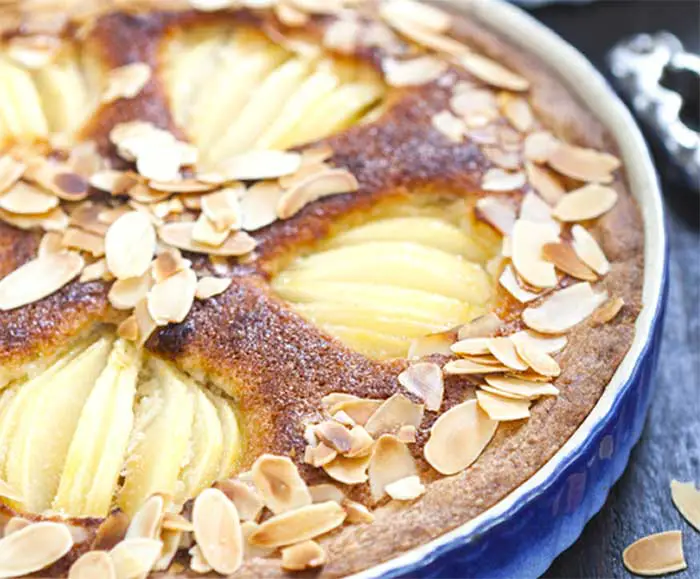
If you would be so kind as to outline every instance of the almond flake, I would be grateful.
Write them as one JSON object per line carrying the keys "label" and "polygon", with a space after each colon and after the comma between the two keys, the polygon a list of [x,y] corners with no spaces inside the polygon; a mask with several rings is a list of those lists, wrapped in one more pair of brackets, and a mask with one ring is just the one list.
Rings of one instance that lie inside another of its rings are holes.
{"label": "almond flake", "polygon": [[70,214],[70,224],[78,228],[99,236],[104,237],[109,227],[109,225],[100,221],[100,214],[105,210],[104,206],[98,205],[88,201],[77,206]]}
{"label": "almond flake", "polygon": [[499,330],[503,324],[496,314],[489,312],[470,321],[460,327],[457,336],[459,340],[463,340],[471,338],[482,338],[494,336]]}
{"label": "almond flake", "polygon": [[120,216],[110,227],[105,235],[105,252],[108,269],[119,279],[138,277],[142,275],[149,269],[156,248],[156,235],[152,224],[146,216],[136,210]]}
{"label": "almond flake", "polygon": [[674,530],[654,534],[641,538],[630,545],[623,551],[623,561],[626,568],[631,572],[638,575],[651,576],[661,575],[687,569],[687,564],[683,555],[682,535],[681,531]]}
{"label": "almond flake", "polygon": [[319,468],[328,464],[335,460],[338,455],[338,451],[323,443],[320,443],[314,446],[310,445],[305,448],[304,462],[314,467]]}
{"label": "almond flake", "polygon": [[423,417],[424,405],[414,403],[398,392],[392,396],[383,403],[370,418],[365,425],[365,428],[369,434],[375,437],[381,434],[388,433],[395,433],[401,426],[408,425],[419,427]]}
{"label": "almond flake", "polygon": [[127,193],[131,199],[137,202],[149,205],[165,201],[169,196],[170,194],[166,192],[156,191],[142,183],[137,183],[130,187]]}
{"label": "almond flake", "polygon": [[162,525],[161,527],[163,531],[172,531],[193,532],[193,526],[190,521],[180,514],[166,511],[163,515],[162,520]]}
{"label": "almond flake", "polygon": [[20,530],[32,524],[33,523],[28,520],[19,516],[15,516],[8,520],[6,524],[3,532],[4,536],[8,536],[15,532]]}
{"label": "almond flake", "polygon": [[615,318],[621,310],[625,303],[623,299],[619,297],[615,297],[608,300],[591,315],[591,322],[595,325],[602,325],[609,322]]}
{"label": "almond flake", "polygon": [[437,7],[413,0],[392,0],[383,3],[380,7],[380,16],[389,24],[393,26],[396,21],[408,21],[428,30],[439,33],[444,33],[451,29],[452,23],[452,17],[446,12]]}
{"label": "almond flake", "polygon": [[220,247],[226,240],[229,236],[229,229],[218,230],[213,222],[202,212],[196,221],[192,230],[192,242],[213,247]]}
{"label": "almond flake", "polygon": [[44,191],[24,182],[17,182],[12,188],[0,195],[0,208],[15,214],[24,215],[30,215],[43,214],[55,208],[59,205],[59,199],[54,195]]}
{"label": "almond flake", "polygon": [[299,571],[321,567],[327,562],[327,557],[325,552],[319,544],[312,540],[308,540],[283,549],[281,550],[282,557],[281,568],[290,571]]}
{"label": "almond flake", "polygon": [[107,86],[101,98],[101,103],[110,103],[122,98],[131,99],[138,95],[148,82],[151,77],[151,69],[149,65],[145,63],[133,63],[110,70],[107,76]]}
{"label": "almond flake", "polygon": [[346,499],[341,503],[347,514],[346,522],[352,524],[369,524],[373,522],[375,517],[374,516],[365,505],[348,499]]}
{"label": "almond flake", "polygon": [[488,338],[467,338],[457,342],[451,346],[451,352],[458,354],[465,354],[475,356],[485,355],[489,353],[488,344]]}
{"label": "almond flake", "polygon": [[79,250],[90,254],[94,257],[102,257],[105,253],[105,240],[102,236],[72,227],[67,229],[62,238],[61,243],[64,248]]}
{"label": "almond flake", "polygon": [[146,577],[155,564],[160,555],[162,548],[162,541],[148,538],[130,538],[119,542],[109,553],[115,569],[117,578],[128,577]]}
{"label": "almond flake", "polygon": [[217,296],[226,291],[230,286],[233,280],[229,278],[220,278],[207,276],[202,278],[197,282],[197,286],[195,296],[197,299],[204,300]]}
{"label": "almond flake", "polygon": [[330,411],[333,414],[342,411],[346,413],[356,424],[364,426],[371,417],[384,402],[380,400],[355,398],[339,402],[333,405]]}
{"label": "almond flake", "polygon": [[616,204],[618,196],[617,192],[612,188],[596,184],[590,184],[573,191],[566,195],[558,202],[553,211],[553,216],[560,220],[565,222],[582,221],[596,218],[606,213]]}
{"label": "almond flake", "polygon": [[286,26],[293,27],[298,27],[306,25],[310,18],[308,14],[297,9],[287,4],[276,4],[274,7],[275,14],[279,21]]}
{"label": "almond flake", "polygon": [[275,514],[281,513],[311,504],[311,498],[306,484],[299,474],[297,468],[291,460],[287,457],[276,456],[265,453],[256,460],[251,470],[254,484],[261,495],[266,506]]}
{"label": "almond flake", "polygon": [[462,142],[467,131],[467,127],[465,122],[448,111],[444,110],[437,113],[432,116],[431,121],[432,126],[451,141],[457,143]]}
{"label": "almond flake", "polygon": [[160,529],[165,507],[165,502],[162,496],[155,494],[146,499],[132,518],[125,537],[126,539],[137,538],[144,538],[155,539],[160,536]]}
{"label": "almond flake", "polygon": [[251,544],[264,547],[281,547],[311,539],[328,532],[340,526],[347,516],[343,508],[337,503],[333,501],[328,501],[323,503],[313,504],[274,516],[264,522],[250,535],[249,540]]}
{"label": "almond flake", "polygon": [[288,219],[297,213],[305,206],[323,197],[357,191],[359,187],[357,180],[350,172],[344,169],[328,169],[311,175],[295,186],[286,191],[280,199],[276,209],[279,219]]}
{"label": "almond flake", "polygon": [[341,505],[345,500],[345,494],[336,485],[329,483],[321,483],[321,484],[310,486],[309,491],[311,495],[313,503],[319,503],[329,501],[334,501]]}
{"label": "almond flake", "polygon": [[242,223],[241,228],[247,231],[255,231],[273,223],[277,218],[277,206],[285,191],[276,183],[270,182],[259,182],[248,189],[240,198],[240,206],[242,214]]}
{"label": "almond flake", "polygon": [[394,436],[385,434],[378,439],[373,450],[368,470],[371,499],[376,503],[386,494],[385,489],[388,484],[417,474],[415,461],[406,445]]}
{"label": "almond flake", "polygon": [[670,486],[673,503],[681,514],[696,530],[700,531],[700,492],[695,486],[693,482],[680,482],[676,480],[672,480]]}
{"label": "almond flake", "polygon": [[566,176],[580,181],[598,183],[611,183],[613,179],[612,172],[619,168],[621,162],[612,155],[591,149],[581,148],[566,144],[561,142],[548,156],[547,161],[550,166],[559,173]]}
{"label": "almond flake", "polygon": [[523,311],[522,318],[526,325],[533,330],[547,334],[561,334],[572,328],[590,316],[600,305],[606,301],[608,296],[606,291],[596,292],[588,282],[582,282],[557,291],[543,301],[539,306],[527,308]]}
{"label": "almond flake", "polygon": [[363,29],[357,18],[349,17],[342,17],[335,20],[324,29],[323,44],[326,48],[340,53],[350,55],[355,53],[358,46],[360,34]]}
{"label": "almond flake", "polygon": [[300,153],[269,150],[257,150],[237,155],[226,160],[221,166],[217,168],[217,172],[225,176],[227,180],[236,180],[240,181],[273,179],[295,173],[301,165],[301,157]]}
{"label": "almond flake", "polygon": [[477,401],[472,399],[455,406],[440,416],[432,426],[429,439],[424,448],[424,456],[428,463],[440,473],[447,476],[455,474],[467,468],[478,458],[495,434],[499,422],[490,419],[479,407]]}
{"label": "almond flake", "polygon": [[212,222],[218,230],[229,229],[240,229],[242,222],[242,217],[241,208],[238,199],[241,188],[226,188],[202,197],[202,211]]}
{"label": "almond flake", "polygon": [[[543,396],[555,396],[559,394],[559,390],[547,382],[536,382],[519,378],[503,376],[485,376],[485,380],[491,391],[503,397],[508,397],[529,400],[533,400]],[[486,384],[480,387],[486,389]]]}
{"label": "almond flake", "polygon": [[525,164],[525,168],[528,181],[534,190],[550,205],[556,205],[562,199],[565,194],[565,190],[559,181],[548,170],[533,163],[529,162]]}
{"label": "almond flake", "polygon": [[147,273],[137,278],[129,278],[115,281],[109,291],[108,298],[111,304],[115,309],[124,310],[129,310],[134,308],[141,300],[145,299],[151,287],[152,282],[150,274]]}
{"label": "almond flake", "polygon": [[404,18],[397,18],[392,23],[392,28],[398,33],[419,45],[437,53],[442,53],[459,57],[469,52],[468,47],[461,42],[451,37],[435,31],[427,29],[420,24],[416,23]]}
{"label": "almond flake", "polygon": [[598,278],[594,271],[581,261],[571,246],[563,243],[545,243],[542,248],[542,255],[544,259],[553,264],[564,273],[574,278],[586,281],[596,281]]}
{"label": "almond flake", "polygon": [[102,551],[89,551],[76,560],[70,568],[68,576],[69,579],[93,579],[97,578],[104,579],[117,579],[116,570],[109,553]]}
{"label": "almond flake", "polygon": [[517,273],[528,283],[539,288],[551,288],[557,285],[557,277],[554,265],[544,260],[542,256],[542,251],[545,244],[559,241],[559,227],[553,224],[539,223],[519,219],[513,227],[512,240],[512,260]]}
{"label": "almond flake", "polygon": [[369,465],[370,455],[368,454],[364,456],[353,458],[348,458],[339,456],[329,463],[322,466],[323,470],[332,478],[337,481],[344,484],[351,485],[364,483],[368,480],[367,469]]}
{"label": "almond flake", "polygon": [[411,365],[398,376],[398,380],[401,385],[424,402],[426,409],[430,411],[439,411],[442,402],[444,386],[441,367],[434,363],[426,362]]}
{"label": "almond flake", "polygon": [[223,574],[232,574],[242,565],[244,544],[238,512],[234,504],[219,489],[209,488],[200,493],[195,500],[192,513],[192,520],[194,528],[194,537],[205,560],[216,572]]}
{"label": "almond flake", "polygon": [[208,574],[213,570],[212,566],[206,561],[199,545],[195,545],[187,551],[190,555],[190,569],[196,573],[201,574]]}
{"label": "almond flake", "polygon": [[316,436],[328,446],[341,454],[347,454],[350,450],[353,442],[351,437],[350,430],[341,424],[335,421],[326,421],[317,425],[314,430]]}
{"label": "almond flake", "polygon": [[160,253],[156,259],[152,263],[151,272],[156,284],[161,282],[182,270],[190,267],[191,263],[187,260],[183,259],[179,250],[175,248],[168,248]]}
{"label": "almond flake", "polygon": [[524,196],[521,202],[520,209],[520,219],[537,223],[542,223],[554,225],[559,229],[559,225],[552,217],[552,209],[537,193],[531,192],[527,192]]}
{"label": "almond flake", "polygon": [[588,230],[576,223],[571,230],[573,239],[572,244],[574,250],[581,261],[601,276],[607,274],[610,270],[610,265],[604,253],[595,239]]}
{"label": "almond flake", "polygon": [[3,193],[15,185],[23,175],[27,167],[24,163],[17,161],[12,157],[8,155],[0,156],[0,193]]}
{"label": "almond flake", "polygon": [[528,80],[513,72],[507,69],[498,63],[484,56],[473,53],[463,55],[459,58],[459,62],[467,71],[478,79],[492,86],[517,92],[525,91],[529,89],[530,84]]}
{"label": "almond flake", "polygon": [[534,163],[542,164],[547,162],[550,157],[561,144],[559,140],[550,133],[546,131],[540,131],[529,134],[525,139],[524,144],[524,154],[525,158]]}
{"label": "almond flake", "polygon": [[207,183],[194,179],[179,179],[172,181],[157,181],[153,180],[149,181],[148,185],[150,189],[161,192],[186,194],[207,193],[217,188],[217,184]]}
{"label": "almond flake", "polygon": [[68,226],[68,217],[59,206],[49,212],[38,215],[20,215],[11,213],[4,210],[0,209],[0,220],[1,220],[20,229],[27,230],[36,228],[40,228],[46,231],[62,231]]}
{"label": "almond flake", "polygon": [[256,244],[255,240],[250,236],[244,232],[240,231],[229,235],[222,245],[218,247],[211,246],[197,242],[192,239],[192,235],[194,227],[194,223],[181,222],[179,223],[168,223],[162,226],[158,230],[158,235],[162,241],[174,247],[195,253],[200,253],[219,256],[240,256],[249,253],[255,248]]}
{"label": "almond flake", "polygon": [[40,522],[31,524],[0,539],[0,576],[7,577],[18,577],[28,575],[45,568],[57,561],[70,551],[73,545],[73,539],[69,530],[65,525],[52,522]]}
{"label": "almond flake", "polygon": [[374,440],[364,427],[359,425],[356,425],[351,428],[350,435],[352,440],[350,449],[345,455],[350,458],[364,456],[370,452],[374,443]]}
{"label": "almond flake", "polygon": [[476,203],[476,215],[504,235],[510,235],[516,220],[516,216],[515,211],[511,205],[505,201],[497,197],[492,197],[481,197]]}
{"label": "almond flake", "polygon": [[6,311],[38,301],[54,293],[59,290],[80,274],[85,264],[84,260],[78,253],[72,252],[51,254],[29,261],[0,280],[0,311]]}
{"label": "almond flake", "polygon": [[528,367],[519,356],[515,348],[515,344],[508,338],[502,337],[488,339],[488,349],[494,356],[498,360],[505,366],[512,369],[522,371],[527,370]]}
{"label": "almond flake", "polygon": [[478,363],[467,359],[461,359],[448,362],[443,368],[444,373],[452,375],[466,375],[477,374],[498,373],[510,370],[509,366],[497,365],[490,365]]}
{"label": "almond flake", "polygon": [[262,499],[255,489],[249,485],[237,480],[224,480],[215,482],[214,487],[223,492],[235,505],[239,514],[241,521],[257,521],[265,505]]}
{"label": "almond flake", "polygon": [[[455,87],[455,91],[450,100],[450,107],[453,112],[466,121],[467,126],[473,129],[477,129],[484,128],[499,117],[499,113],[496,98],[492,92],[488,90],[471,88],[459,91]],[[489,139],[484,140],[483,135],[479,139],[474,132],[470,132],[470,137],[474,140],[480,141],[483,144],[496,144],[497,137],[495,132],[491,133]]]}
{"label": "almond flake", "polygon": [[526,182],[526,177],[524,173],[520,172],[509,173],[499,168],[491,168],[482,176],[482,189],[485,191],[504,192],[511,191],[522,188]]}
{"label": "almond flake", "polygon": [[426,489],[416,474],[393,482],[385,486],[385,491],[392,499],[406,501],[414,500],[424,494]]}
{"label": "almond flake", "polygon": [[550,336],[536,333],[529,330],[524,330],[508,336],[517,346],[520,343],[526,343],[546,353],[551,354],[561,351],[567,345],[567,338],[564,336]]}
{"label": "almond flake", "polygon": [[531,128],[534,122],[533,113],[526,99],[507,93],[502,93],[499,97],[499,101],[503,114],[511,125],[518,131],[522,133],[528,132]]}
{"label": "almond flake", "polygon": [[179,530],[168,530],[164,529],[161,534],[161,541],[164,543],[158,559],[153,567],[153,571],[165,571],[169,569],[180,548],[180,545],[183,540],[183,531]]}
{"label": "almond flake", "polygon": [[519,282],[511,266],[507,264],[499,278],[500,285],[508,291],[515,299],[521,303],[527,303],[540,297],[540,294],[529,291],[523,288]]}
{"label": "almond flake", "polygon": [[382,63],[387,84],[393,87],[401,87],[416,86],[428,84],[436,80],[447,71],[448,65],[444,60],[431,56],[423,56],[405,60],[398,60],[391,58],[385,58]]}
{"label": "almond flake", "polygon": [[194,301],[197,284],[196,274],[190,269],[185,269],[158,283],[152,287],[147,296],[148,312],[157,325],[162,326],[171,323],[179,323],[183,321],[189,312]]}
{"label": "almond flake", "polygon": [[525,361],[530,368],[541,375],[549,377],[554,377],[559,376],[561,370],[557,362],[549,355],[527,341],[522,341],[518,342],[514,342],[517,353],[520,358]]}
{"label": "almond flake", "polygon": [[407,354],[407,359],[414,360],[437,354],[450,356],[450,347],[454,340],[454,332],[447,332],[441,332],[419,337],[412,340],[409,346]]}
{"label": "almond flake", "polygon": [[514,399],[506,397],[502,397],[482,390],[477,390],[476,395],[479,406],[491,419],[501,422],[527,419],[530,415],[529,409],[530,405],[530,401],[525,399]]}

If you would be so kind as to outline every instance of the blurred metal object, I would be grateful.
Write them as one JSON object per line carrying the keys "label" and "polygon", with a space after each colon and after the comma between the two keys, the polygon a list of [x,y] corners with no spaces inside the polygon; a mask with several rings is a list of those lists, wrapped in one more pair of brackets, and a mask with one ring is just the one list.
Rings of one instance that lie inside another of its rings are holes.
{"label": "blurred metal object", "polygon": [[640,34],[620,42],[608,53],[608,61],[615,82],[635,113],[650,131],[658,137],[663,150],[687,185],[700,194],[700,77],[700,56],[686,52],[678,38],[667,32],[660,32],[654,35]]}

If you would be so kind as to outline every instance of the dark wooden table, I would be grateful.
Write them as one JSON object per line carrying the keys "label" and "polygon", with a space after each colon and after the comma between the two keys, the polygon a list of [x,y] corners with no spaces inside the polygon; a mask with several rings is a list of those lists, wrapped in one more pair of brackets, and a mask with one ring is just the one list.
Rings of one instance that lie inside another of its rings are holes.
{"label": "dark wooden table", "polygon": [[[621,562],[621,551],[631,542],[650,533],[673,529],[682,529],[688,570],[673,576],[681,579],[700,578],[700,535],[683,521],[672,505],[669,488],[670,478],[700,481],[700,197],[665,178],[662,182],[666,204],[671,253],[670,277],[671,291],[655,393],[643,436],[633,453],[627,471],[613,489],[604,508],[587,526],[581,538],[555,561],[544,577],[551,579],[629,577]],[[696,0],[601,0],[593,4],[579,7],[558,5],[531,10],[534,15],[577,47],[605,73],[605,53],[617,40],[638,32],[670,31],[677,35],[688,49],[700,51],[700,2]],[[665,177],[663,159],[656,159],[659,172]]]}

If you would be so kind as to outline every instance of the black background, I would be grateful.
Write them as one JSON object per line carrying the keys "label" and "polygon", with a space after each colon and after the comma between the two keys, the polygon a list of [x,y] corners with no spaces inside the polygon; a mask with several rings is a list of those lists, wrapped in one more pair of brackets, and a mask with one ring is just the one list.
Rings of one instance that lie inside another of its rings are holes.
{"label": "black background", "polygon": [[[545,576],[549,579],[631,577],[621,563],[622,549],[635,540],[650,533],[673,529],[682,529],[688,570],[672,577],[680,579],[700,578],[700,535],[683,521],[672,505],[669,488],[670,478],[700,483],[700,236],[700,194],[682,187],[667,178],[664,159],[657,157],[666,204],[671,253],[670,279],[671,289],[654,397],[642,439],[634,450],[627,471],[613,489],[602,511],[589,523],[580,539],[554,562]],[[574,7],[562,5],[533,9],[531,13],[578,48],[606,75],[605,54],[619,40],[634,33],[667,30],[677,35],[689,50],[700,53],[700,0],[600,1],[592,4]]]}

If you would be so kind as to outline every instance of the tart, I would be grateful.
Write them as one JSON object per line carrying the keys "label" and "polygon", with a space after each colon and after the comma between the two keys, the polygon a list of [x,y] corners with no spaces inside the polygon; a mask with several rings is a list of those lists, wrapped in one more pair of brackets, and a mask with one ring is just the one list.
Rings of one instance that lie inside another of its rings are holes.
{"label": "tart", "polygon": [[562,446],[595,404],[630,345],[641,304],[643,233],[612,138],[546,67],[479,25],[446,9],[413,1],[194,0],[188,2],[77,2],[57,8],[20,3],[4,12],[0,73],[0,492],[5,536],[0,541],[0,575],[137,576],[155,572],[273,576],[309,568],[331,578],[361,571],[439,536],[486,510],[535,473]]}

